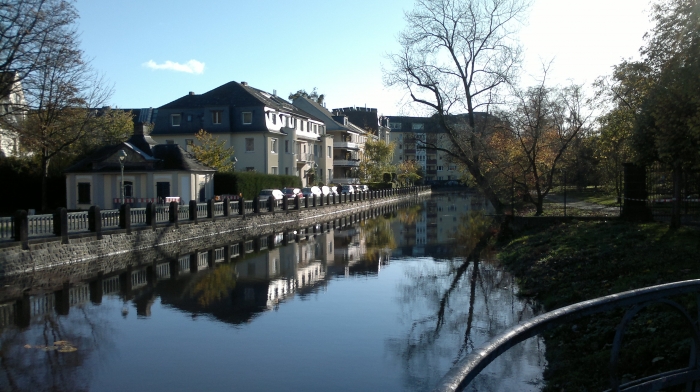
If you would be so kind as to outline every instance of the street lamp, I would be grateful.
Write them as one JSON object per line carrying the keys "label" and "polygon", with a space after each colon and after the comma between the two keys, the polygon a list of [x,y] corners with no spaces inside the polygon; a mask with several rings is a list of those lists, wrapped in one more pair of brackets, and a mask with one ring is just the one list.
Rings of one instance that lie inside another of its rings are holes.
{"label": "street lamp", "polygon": [[122,204],[125,204],[124,183],[124,161],[127,156],[127,154],[124,149],[120,150],[118,155],[121,168],[121,200]]}
{"label": "street lamp", "polygon": [[237,157],[234,156],[232,160],[233,164],[233,170],[235,173],[235,167],[238,161]]}

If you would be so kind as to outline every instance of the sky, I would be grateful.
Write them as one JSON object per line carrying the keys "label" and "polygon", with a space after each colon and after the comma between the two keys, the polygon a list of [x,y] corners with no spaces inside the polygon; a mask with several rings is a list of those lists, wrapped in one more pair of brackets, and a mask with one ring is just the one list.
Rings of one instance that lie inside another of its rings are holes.
{"label": "sky", "polygon": [[[255,1],[223,0],[214,1],[152,0],[77,0],[82,49],[96,71],[103,75],[115,89],[109,105],[121,108],[157,108],[192,92],[200,94],[231,81],[245,81],[254,87],[287,98],[290,93],[303,89],[310,92],[314,87],[325,96],[328,109],[354,106],[377,108],[382,115],[416,115],[415,110],[403,103],[405,96],[401,90],[384,87],[381,69],[389,67],[386,55],[398,49],[397,36],[404,27],[404,12],[413,9],[413,0],[259,0]],[[534,0],[520,33],[520,40],[525,52],[522,85],[533,84],[541,76],[542,64],[552,62],[547,78],[550,84],[591,84],[598,76],[609,74],[612,66],[627,58],[635,58],[644,42],[642,36],[652,26],[648,18],[649,4],[644,0],[588,0],[584,1]]]}

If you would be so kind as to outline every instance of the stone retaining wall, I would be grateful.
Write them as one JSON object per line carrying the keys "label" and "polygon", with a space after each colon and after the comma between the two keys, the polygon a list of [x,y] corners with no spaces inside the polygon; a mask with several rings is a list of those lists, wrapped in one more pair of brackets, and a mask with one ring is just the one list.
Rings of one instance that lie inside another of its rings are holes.
{"label": "stone retaining wall", "polygon": [[[133,266],[148,264],[201,249],[209,249],[268,234],[284,232],[310,226],[316,223],[330,221],[350,215],[384,209],[402,202],[411,202],[431,193],[427,191],[417,195],[408,195],[329,205],[321,207],[296,210],[260,213],[242,216],[220,217],[213,219],[200,219],[197,224],[187,221],[158,227],[154,230],[149,227],[134,227],[129,235],[123,230],[102,233],[104,237],[99,241],[94,234],[83,234],[69,239],[69,244],[62,244],[60,238],[30,241],[28,250],[23,250],[20,244],[0,249],[0,278],[10,278],[14,281],[26,279],[31,281],[31,286],[50,286],[70,280],[78,280],[101,273],[106,274]],[[29,285],[19,284],[25,288]]]}

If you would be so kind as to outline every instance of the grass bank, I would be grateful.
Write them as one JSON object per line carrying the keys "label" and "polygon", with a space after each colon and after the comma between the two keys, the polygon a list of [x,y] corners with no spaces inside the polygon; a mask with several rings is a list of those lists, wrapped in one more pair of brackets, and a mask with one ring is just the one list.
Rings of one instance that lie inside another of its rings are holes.
{"label": "grass bank", "polygon": [[[517,278],[522,295],[533,297],[547,311],[578,302],[610,294],[663,283],[700,278],[700,231],[686,228],[671,232],[667,226],[659,224],[635,224],[617,221],[595,222],[574,222],[555,225],[544,230],[518,233],[500,246],[499,259]],[[609,387],[610,348],[614,338],[615,328],[624,313],[620,310],[606,313],[553,329],[544,335],[549,366],[544,376],[547,391],[572,391],[601,390]],[[651,309],[640,313],[626,335],[618,374],[626,381],[687,365],[689,348],[688,334],[680,318],[667,312]],[[678,298],[695,315],[695,298]]]}

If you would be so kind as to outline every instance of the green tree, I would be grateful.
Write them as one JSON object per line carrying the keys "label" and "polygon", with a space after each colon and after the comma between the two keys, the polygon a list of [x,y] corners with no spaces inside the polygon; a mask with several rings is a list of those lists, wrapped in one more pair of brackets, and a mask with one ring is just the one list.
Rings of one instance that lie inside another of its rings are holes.
{"label": "green tree", "polygon": [[639,160],[643,162],[659,161],[671,169],[673,174],[673,210],[671,226],[676,227],[680,226],[681,196],[681,184],[684,171],[698,168],[700,163],[700,6],[697,0],[666,0],[653,5],[652,16],[656,26],[646,36],[648,43],[641,50],[642,60],[648,72],[647,77],[650,81],[651,87],[645,95],[636,118],[633,137]]}
{"label": "green tree", "polygon": [[233,147],[225,148],[226,142],[224,141],[220,141],[211,134],[202,129],[194,135],[200,144],[192,147],[195,158],[204,164],[213,168],[220,172],[229,172],[233,171],[233,162],[230,160],[234,153]]}
{"label": "green tree", "polygon": [[314,87],[311,93],[307,93],[304,89],[299,90],[295,93],[290,93],[288,99],[292,101],[298,97],[304,97],[312,100],[316,102],[320,105],[323,105],[324,100],[326,95],[322,94],[318,94],[316,86]]}
{"label": "green tree", "polygon": [[402,186],[410,186],[423,177],[419,173],[420,169],[420,165],[414,160],[405,160],[396,165],[396,170],[397,178],[399,182]]}
{"label": "green tree", "polygon": [[381,140],[375,140],[369,139],[364,146],[364,152],[359,167],[360,180],[363,182],[378,182],[382,181],[382,174],[386,172],[395,172],[394,167],[392,164],[393,155],[395,147],[395,142],[388,143]]}

